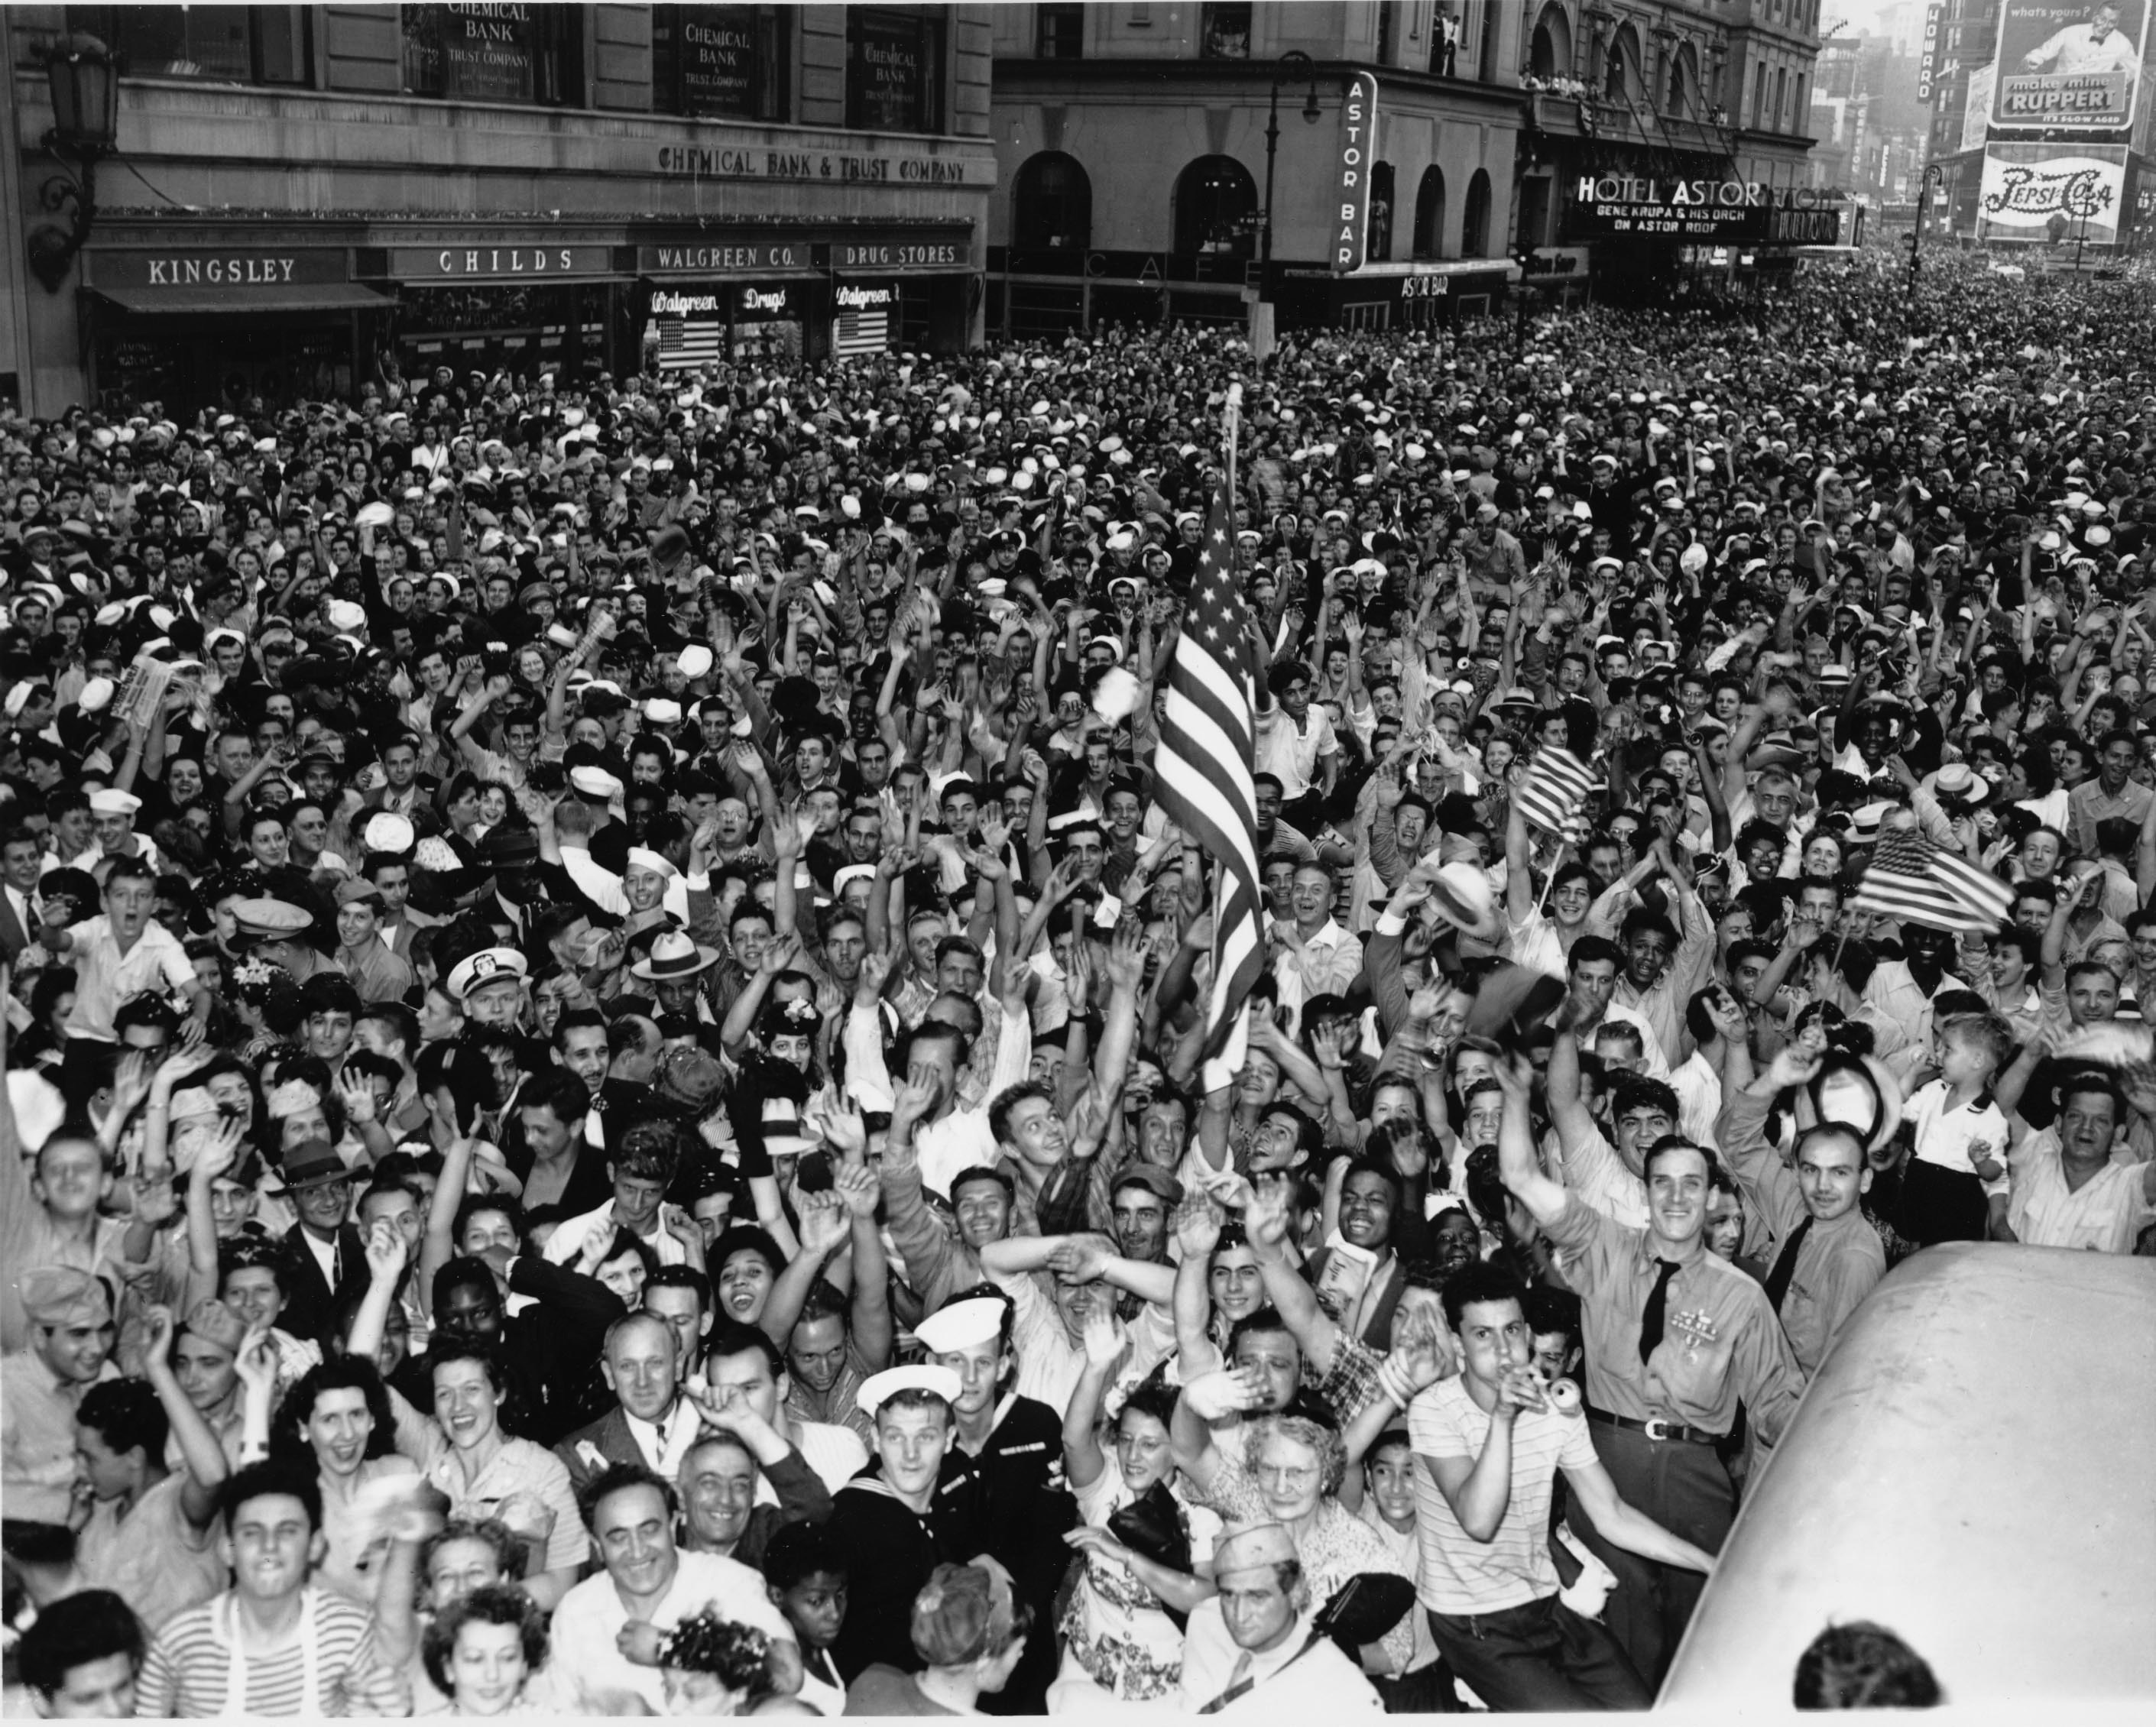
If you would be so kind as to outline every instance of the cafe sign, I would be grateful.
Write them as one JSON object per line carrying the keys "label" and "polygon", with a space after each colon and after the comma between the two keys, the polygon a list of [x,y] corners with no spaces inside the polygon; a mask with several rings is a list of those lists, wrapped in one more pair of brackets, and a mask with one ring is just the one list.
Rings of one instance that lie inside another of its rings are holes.
{"label": "cafe sign", "polygon": [[613,273],[612,249],[606,245],[509,244],[459,245],[394,249],[388,254],[388,275],[398,280],[459,279],[554,279],[578,276],[605,276]]}

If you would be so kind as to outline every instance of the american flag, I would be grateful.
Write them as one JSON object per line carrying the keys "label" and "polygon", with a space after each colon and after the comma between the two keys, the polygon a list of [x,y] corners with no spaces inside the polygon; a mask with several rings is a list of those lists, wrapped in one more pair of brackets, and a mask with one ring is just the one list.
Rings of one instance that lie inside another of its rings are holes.
{"label": "american flag", "polygon": [[1514,802],[1529,822],[1560,833],[1569,835],[1595,782],[1589,767],[1568,749],[1546,745],[1535,753],[1527,778],[1515,795]]}
{"label": "american flag", "polygon": [[2012,909],[2012,891],[2006,884],[1960,858],[1932,845],[1912,827],[1900,827],[1882,833],[1849,909],[1853,915],[1885,917],[1954,933],[1984,934],[1994,930]]}
{"label": "american flag", "polygon": [[1205,1048],[1219,1053],[1240,1025],[1240,1011],[1261,972],[1263,954],[1253,767],[1254,704],[1247,608],[1233,577],[1227,494],[1217,479],[1211,486],[1201,557],[1168,674],[1168,692],[1158,758],[1162,807],[1168,816],[1219,868],[1215,899],[1212,987]]}

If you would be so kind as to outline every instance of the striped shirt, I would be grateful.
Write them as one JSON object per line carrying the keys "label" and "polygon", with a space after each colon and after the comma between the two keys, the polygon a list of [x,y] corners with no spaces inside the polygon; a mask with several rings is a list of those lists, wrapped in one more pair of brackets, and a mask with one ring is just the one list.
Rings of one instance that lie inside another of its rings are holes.
{"label": "striped shirt", "polygon": [[[1511,1492],[1502,1519],[1491,1541],[1477,1541],[1464,1528],[1427,1467],[1414,1473],[1420,1562],[1417,1599],[1425,1609],[1450,1616],[1483,1615],[1526,1605],[1558,1593],[1560,1585],[1549,1551],[1549,1517],[1555,1472],[1593,1466],[1598,1457],[1581,1415],[1523,1409],[1513,1423]],[[1410,1439],[1417,1458],[1455,1458],[1471,1463],[1481,1456],[1492,1417],[1473,1402],[1461,1377],[1442,1380],[1417,1395],[1409,1409]]]}
{"label": "striped shirt", "polygon": [[[267,1655],[237,1651],[236,1598],[229,1591],[167,1622],[151,1644],[138,1685],[136,1714],[142,1718],[206,1719],[238,1714],[275,1717],[347,1714],[342,1685],[347,1675],[370,1664],[374,1658],[373,1616],[364,1607],[310,1586],[302,1618],[290,1647]],[[244,1673],[244,1697],[235,1703],[226,1695],[236,1667]],[[311,1674],[313,1697],[305,1697]]]}

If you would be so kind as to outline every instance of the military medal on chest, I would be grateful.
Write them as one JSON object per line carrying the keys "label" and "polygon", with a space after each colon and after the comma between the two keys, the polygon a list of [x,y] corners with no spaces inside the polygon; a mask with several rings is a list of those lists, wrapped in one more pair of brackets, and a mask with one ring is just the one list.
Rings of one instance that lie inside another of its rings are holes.
{"label": "military medal on chest", "polygon": [[1696,1357],[1702,1346],[1718,1341],[1719,1334],[1710,1314],[1704,1309],[1681,1310],[1672,1315],[1670,1323],[1671,1328],[1683,1336],[1685,1350],[1688,1357]]}

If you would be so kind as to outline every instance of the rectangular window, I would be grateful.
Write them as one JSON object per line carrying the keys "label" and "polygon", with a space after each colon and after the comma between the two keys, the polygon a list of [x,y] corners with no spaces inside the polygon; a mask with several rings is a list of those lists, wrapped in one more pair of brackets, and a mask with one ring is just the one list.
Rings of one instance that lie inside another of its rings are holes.
{"label": "rectangular window", "polygon": [[769,4],[661,4],[652,11],[654,94],[660,110],[688,116],[784,122],[788,118],[788,82],[796,7]]}
{"label": "rectangular window", "polygon": [[305,85],[311,82],[308,33],[311,8],[303,5],[191,6],[136,5],[69,7],[70,27],[97,35],[121,54],[128,74],[144,77],[195,79],[214,82]]}
{"label": "rectangular window", "polygon": [[1036,54],[1039,58],[1050,59],[1075,59],[1082,58],[1085,7],[1081,3],[1040,4],[1036,8],[1038,30]]}
{"label": "rectangular window", "polygon": [[1246,59],[1250,58],[1253,8],[1248,0],[1242,0],[1242,3],[1209,3],[1201,5],[1200,56],[1205,59]]}
{"label": "rectangular window", "polygon": [[582,49],[585,13],[582,8],[531,3],[484,3],[404,4],[401,10],[404,87],[408,94],[454,100],[557,105],[583,105]]}
{"label": "rectangular window", "polygon": [[871,8],[855,8],[848,13],[847,67],[847,124],[856,130],[934,133],[944,126],[944,28],[942,18]]}

